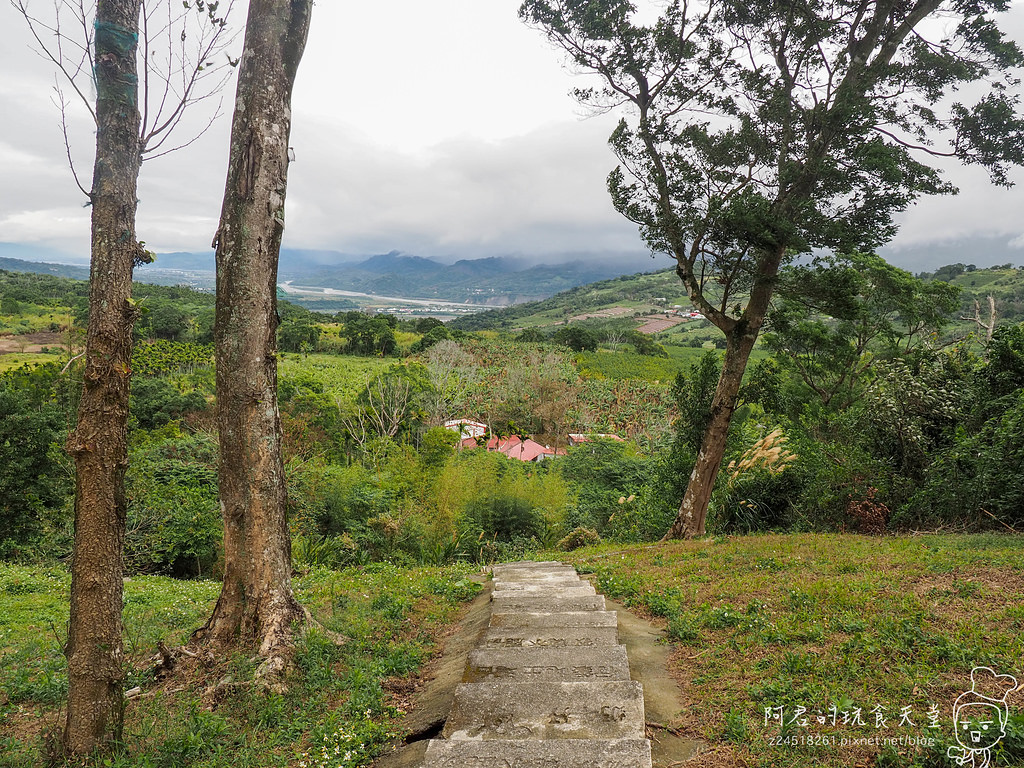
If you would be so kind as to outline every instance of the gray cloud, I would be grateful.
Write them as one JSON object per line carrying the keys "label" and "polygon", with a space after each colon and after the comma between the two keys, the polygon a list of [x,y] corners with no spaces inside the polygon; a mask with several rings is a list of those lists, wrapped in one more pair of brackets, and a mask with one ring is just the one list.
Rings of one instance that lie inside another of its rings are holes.
{"label": "gray cloud", "polygon": [[[604,180],[616,161],[605,144],[612,127],[609,117],[575,120],[575,106],[564,94],[575,82],[559,67],[559,57],[514,17],[519,0],[438,0],[439,5],[397,0],[393,5],[320,4],[296,91],[292,142],[298,157],[291,169],[285,246],[371,254],[395,249],[440,258],[520,254],[539,257],[576,253],[641,253],[644,249],[633,226],[612,210]],[[7,117],[0,139],[0,163],[6,183],[0,188],[0,241],[35,243],[83,256],[88,252],[88,211],[67,170],[56,109],[51,102],[53,75],[48,65],[26,49],[23,24],[7,3],[0,3],[0,21],[9,37],[0,51],[0,68],[13,75],[0,82],[0,108]],[[216,226],[226,169],[228,122],[223,118],[207,135],[180,153],[144,164],[140,185],[139,236],[157,251],[206,250]],[[954,198],[922,200],[904,216],[902,229],[890,252],[894,261],[920,262],[929,244],[989,237],[1024,243],[1024,189],[995,189],[977,169],[952,168],[947,172],[963,191]],[[91,173],[92,126],[79,108],[72,128],[76,154],[86,184]],[[1008,27],[1024,39],[1024,6],[1015,4]],[[462,18],[461,26],[439,19]]]}

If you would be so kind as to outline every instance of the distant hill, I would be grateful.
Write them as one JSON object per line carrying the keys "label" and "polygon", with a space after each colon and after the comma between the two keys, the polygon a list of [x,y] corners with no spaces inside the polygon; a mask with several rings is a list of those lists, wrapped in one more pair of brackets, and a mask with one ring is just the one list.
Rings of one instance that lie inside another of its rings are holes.
{"label": "distant hill", "polygon": [[[459,260],[452,264],[396,251],[363,258],[337,252],[291,250],[282,250],[278,279],[303,286],[338,289],[382,296],[430,299],[501,306],[542,299],[569,288],[634,271],[635,258],[598,256],[550,264],[532,264],[524,259],[512,257],[495,257]],[[159,254],[154,264],[141,267],[136,271],[137,279],[166,282],[178,275],[181,281],[196,284],[212,278],[215,261],[211,252],[206,254],[184,253]]]}
{"label": "distant hill", "polygon": [[458,319],[451,323],[452,327],[467,330],[502,329],[549,326],[562,323],[569,318],[616,308],[624,308],[641,313],[677,305],[688,308],[691,304],[674,269],[624,275],[571,288],[546,299],[505,308],[486,311]]}
{"label": "distant hill", "polygon": [[[629,275],[578,286],[540,301],[482,312],[452,321],[451,326],[464,330],[508,329],[550,326],[563,323],[566,319],[617,308],[625,308],[635,312],[655,311],[675,306],[690,307],[691,303],[673,268],[661,271]],[[974,303],[977,299],[984,315],[987,310],[987,295],[995,297],[998,323],[1024,321],[1024,268],[1017,269],[1007,265],[986,269],[976,269],[972,265],[952,264],[941,268],[932,273],[919,273],[919,277],[926,280],[944,280],[961,288],[961,309],[952,320],[963,329],[974,327],[971,323],[959,320],[961,316],[973,316]]]}
{"label": "distant hill", "polygon": [[0,257],[0,270],[15,272],[26,272],[51,275],[82,280],[89,279],[89,268],[80,267],[63,264],[27,261],[14,258]]}

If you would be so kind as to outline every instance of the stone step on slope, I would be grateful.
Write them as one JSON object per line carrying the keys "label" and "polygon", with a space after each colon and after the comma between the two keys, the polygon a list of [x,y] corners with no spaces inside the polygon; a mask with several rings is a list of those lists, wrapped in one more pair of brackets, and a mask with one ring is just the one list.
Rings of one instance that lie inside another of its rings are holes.
{"label": "stone step on slope", "polygon": [[492,682],[461,684],[456,691],[453,708],[443,730],[445,739],[595,739],[644,738],[644,711],[642,685],[634,680],[598,683],[512,683]]}
{"label": "stone step on slope", "polygon": [[552,596],[544,595],[532,596],[516,594],[494,593],[492,597],[492,614],[515,613],[557,613],[587,611],[605,611],[605,598],[600,595]]}
{"label": "stone step on slope", "polygon": [[617,615],[615,611],[582,611],[578,612],[532,613],[527,612],[492,614],[490,625],[492,629],[532,628],[536,629],[557,628],[617,627]]}
{"label": "stone step on slope", "polygon": [[515,563],[493,568],[491,624],[475,651],[470,653],[463,682],[459,687],[443,736],[429,743],[423,768],[651,768],[651,746],[645,734],[642,686],[631,680],[625,647],[618,644],[616,614],[605,611],[605,600],[571,568],[554,563]]}
{"label": "stone step on slope", "polygon": [[467,740],[432,740],[428,747],[423,768],[642,768],[651,766],[650,742],[645,739],[614,739],[610,740],[554,739],[548,740],[511,740],[497,741]]}
{"label": "stone step on slope", "polygon": [[541,586],[549,585],[553,586],[576,585],[584,585],[592,583],[587,580],[580,579],[575,572],[567,572],[563,574],[523,574],[507,576],[493,576],[492,582],[494,586],[514,584]]}
{"label": "stone step on slope", "polygon": [[578,682],[621,681],[630,679],[627,655],[623,645],[605,647],[560,649],[540,648],[518,648],[494,650],[480,649],[470,652],[463,682],[499,681],[512,682]]}
{"label": "stone step on slope", "polygon": [[569,648],[618,645],[618,629],[613,626],[600,627],[524,627],[512,628],[500,627],[487,629],[480,643],[480,647],[484,649],[537,647],[542,648]]}
{"label": "stone step on slope", "polygon": [[542,594],[556,596],[596,595],[596,591],[592,584],[578,580],[558,583],[536,582],[498,582],[494,584],[493,595],[508,596],[514,595],[535,596]]}
{"label": "stone step on slope", "polygon": [[576,573],[575,568],[560,563],[546,562],[525,562],[523,563],[510,563],[493,565],[491,570],[494,578],[505,578],[511,576],[526,574],[553,574]]}

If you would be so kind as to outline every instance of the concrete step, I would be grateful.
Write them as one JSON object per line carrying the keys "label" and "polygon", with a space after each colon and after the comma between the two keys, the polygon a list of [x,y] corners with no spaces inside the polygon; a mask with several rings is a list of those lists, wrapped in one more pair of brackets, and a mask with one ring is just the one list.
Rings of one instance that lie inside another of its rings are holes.
{"label": "concrete step", "polygon": [[596,591],[592,585],[584,582],[577,581],[572,583],[560,584],[526,584],[519,582],[499,582],[494,584],[494,595],[505,597],[517,596],[530,597],[535,596],[572,597],[584,595],[595,595]]}
{"label": "concrete step", "polygon": [[504,627],[493,627],[488,629],[479,646],[484,649],[507,648],[569,648],[618,645],[618,632],[615,626],[604,627],[551,627],[547,628],[529,627],[508,628]]}
{"label": "concrete step", "polygon": [[563,597],[542,595],[534,596],[499,593],[492,593],[492,614],[513,613],[557,613],[587,611],[605,611],[605,601],[602,595],[572,595]]}
{"label": "concrete step", "polygon": [[458,685],[452,710],[444,728],[443,737],[447,739],[643,739],[645,731],[642,685],[634,680],[596,683],[513,683],[491,682]]}
{"label": "concrete step", "polygon": [[572,567],[556,561],[545,561],[541,562],[529,561],[519,561],[519,562],[496,564],[491,567],[492,572],[497,576],[503,574],[511,572],[516,573],[536,571],[545,571],[574,570]]}
{"label": "concrete step", "polygon": [[501,681],[506,682],[598,682],[630,679],[627,654],[624,646],[614,645],[594,648],[571,648],[561,649],[539,648],[518,648],[494,650],[477,650],[470,652],[463,682]]}
{"label": "concrete step", "polygon": [[490,628],[531,628],[544,629],[548,628],[593,627],[617,627],[617,615],[615,611],[592,610],[579,612],[548,612],[542,613],[520,612],[492,614],[490,622]]}
{"label": "concrete step", "polygon": [[576,572],[574,568],[559,568],[555,570],[508,570],[501,573],[494,573],[495,582],[555,582],[565,580],[580,580],[580,574]]}
{"label": "concrete step", "polygon": [[592,740],[563,739],[559,740],[518,740],[498,741],[432,740],[427,749],[423,768],[651,768],[650,742],[639,739]]}

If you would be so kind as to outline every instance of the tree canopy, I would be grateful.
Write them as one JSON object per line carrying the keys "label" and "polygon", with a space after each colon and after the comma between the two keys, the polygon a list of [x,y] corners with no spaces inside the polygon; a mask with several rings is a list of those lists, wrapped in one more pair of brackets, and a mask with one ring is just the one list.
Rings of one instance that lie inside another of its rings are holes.
{"label": "tree canopy", "polygon": [[677,272],[697,308],[727,336],[726,354],[705,438],[672,534],[700,535],[746,364],[770,306],[782,266],[800,254],[821,250],[840,254],[874,251],[897,233],[896,216],[922,195],[956,193],[932,161],[944,156],[986,168],[993,183],[1009,186],[1009,167],[1024,163],[1024,131],[1013,69],[1024,64],[1021,48],[1000,30],[993,17],[1010,6],[1008,0],[829,0],[672,1],[662,4],[656,22],[644,24],[637,4],[626,0],[525,0],[519,14],[565,51],[576,68],[597,76],[599,84],[575,90],[579,101],[597,110],[619,110],[624,114],[609,142],[620,163],[609,175],[608,184],[615,209],[637,225],[649,248],[675,257]]}

